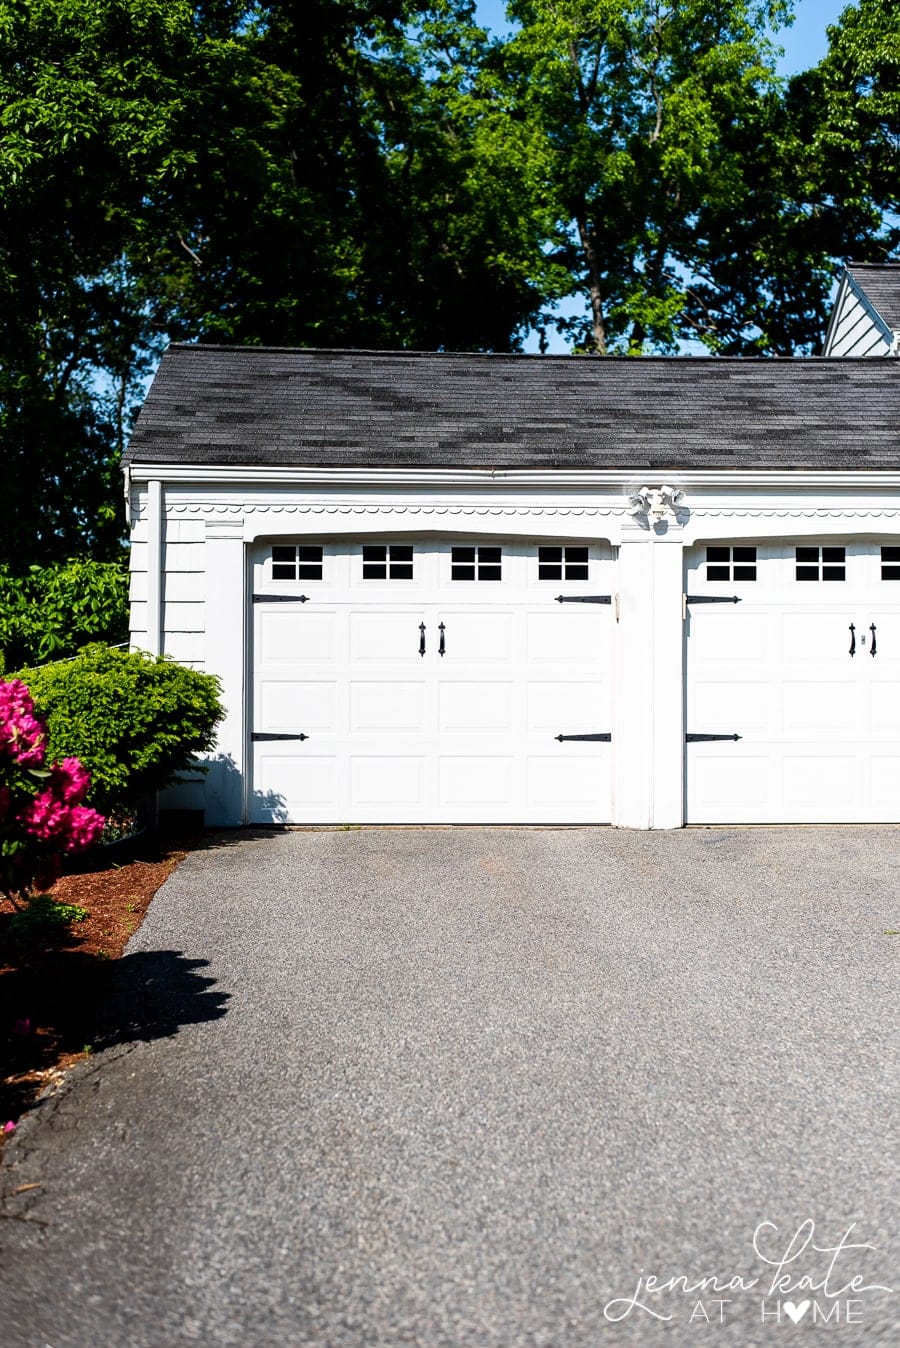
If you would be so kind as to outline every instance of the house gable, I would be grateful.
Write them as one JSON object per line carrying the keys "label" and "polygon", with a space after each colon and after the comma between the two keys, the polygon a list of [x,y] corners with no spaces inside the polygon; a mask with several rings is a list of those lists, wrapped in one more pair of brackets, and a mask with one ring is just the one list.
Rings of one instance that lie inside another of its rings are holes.
{"label": "house gable", "polygon": [[880,357],[900,355],[900,265],[848,264],[841,279],[823,350],[824,357]]}

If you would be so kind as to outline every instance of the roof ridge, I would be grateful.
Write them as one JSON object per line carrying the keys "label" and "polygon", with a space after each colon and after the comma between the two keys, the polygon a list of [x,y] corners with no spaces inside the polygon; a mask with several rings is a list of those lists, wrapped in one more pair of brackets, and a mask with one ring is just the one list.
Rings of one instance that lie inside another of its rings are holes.
{"label": "roof ridge", "polygon": [[688,368],[699,365],[718,366],[729,364],[752,368],[768,365],[803,367],[823,363],[829,365],[864,362],[867,366],[882,359],[896,367],[897,361],[887,357],[825,357],[820,355],[800,356],[733,356],[699,355],[671,356],[656,354],[633,356],[618,354],[602,356],[591,353],[562,353],[433,351],[396,348],[353,348],[245,345],[235,343],[221,344],[209,343],[171,342],[165,351],[186,351],[213,354],[232,352],[248,355],[282,354],[297,356],[335,356],[400,357],[442,360],[458,360],[530,362],[571,362],[581,364],[616,364],[640,367],[651,363]]}

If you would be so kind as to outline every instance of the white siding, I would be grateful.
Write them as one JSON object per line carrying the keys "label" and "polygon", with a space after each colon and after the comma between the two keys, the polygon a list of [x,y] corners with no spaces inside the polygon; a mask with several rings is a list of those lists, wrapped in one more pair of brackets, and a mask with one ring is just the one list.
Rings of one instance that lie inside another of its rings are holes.
{"label": "white siding", "polygon": [[163,653],[197,668],[203,668],[205,661],[205,608],[206,590],[204,524],[202,520],[169,519],[165,520],[163,555]]}
{"label": "white siding", "polygon": [[824,354],[833,357],[857,357],[888,356],[891,351],[891,340],[883,325],[867,304],[848,286],[841,288],[835,313],[829,328]]}
{"label": "white siding", "polygon": [[148,586],[148,531],[146,517],[146,499],[144,495],[134,494],[131,503],[133,523],[130,536],[130,638],[131,648],[145,650],[149,646],[147,614]]}

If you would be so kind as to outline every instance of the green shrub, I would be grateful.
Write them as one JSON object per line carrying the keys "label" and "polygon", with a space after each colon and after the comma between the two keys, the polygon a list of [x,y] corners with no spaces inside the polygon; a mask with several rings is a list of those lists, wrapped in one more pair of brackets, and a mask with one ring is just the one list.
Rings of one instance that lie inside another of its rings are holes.
{"label": "green shrub", "polygon": [[0,953],[17,957],[43,951],[49,946],[65,944],[70,935],[70,924],[84,922],[89,913],[78,905],[59,903],[46,894],[30,895],[23,905],[13,913],[4,915],[5,920],[0,928]]}
{"label": "green shrub", "polygon": [[88,801],[105,814],[119,807],[134,808],[144,794],[167,785],[191,765],[192,756],[213,747],[216,727],[223,715],[218,678],[184,667],[169,659],[92,644],[83,648],[76,657],[18,673],[31,691],[37,711],[46,719],[49,731],[48,758],[78,757],[92,776]]}
{"label": "green shrub", "polygon": [[72,655],[87,642],[102,640],[111,644],[128,641],[128,585],[127,562],[123,555],[122,562],[101,562],[90,559],[71,559],[64,563],[42,567],[33,566],[23,575],[14,574],[7,567],[0,567],[0,673],[19,666]]}

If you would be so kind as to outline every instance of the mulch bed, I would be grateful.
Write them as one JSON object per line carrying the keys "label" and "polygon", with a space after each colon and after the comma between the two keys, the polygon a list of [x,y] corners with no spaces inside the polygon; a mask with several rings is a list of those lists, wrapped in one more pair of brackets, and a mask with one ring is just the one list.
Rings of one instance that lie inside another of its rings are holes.
{"label": "mulch bed", "polygon": [[13,962],[5,937],[13,915],[4,902],[0,908],[0,1150],[8,1134],[2,1131],[8,1122],[17,1123],[46,1088],[60,1082],[68,1068],[88,1054],[95,1011],[110,985],[112,973],[131,935],[139,926],[157,890],[198,840],[181,839],[158,845],[154,858],[61,877],[49,892],[54,901],[84,908],[88,916],[63,928],[52,942],[26,952]]}

